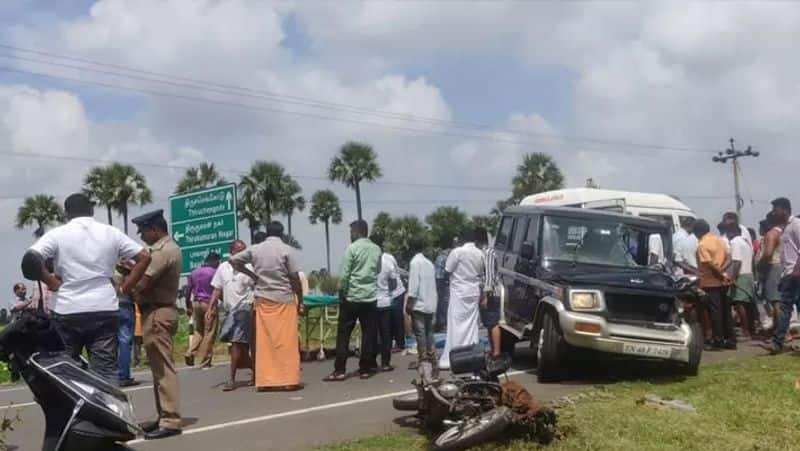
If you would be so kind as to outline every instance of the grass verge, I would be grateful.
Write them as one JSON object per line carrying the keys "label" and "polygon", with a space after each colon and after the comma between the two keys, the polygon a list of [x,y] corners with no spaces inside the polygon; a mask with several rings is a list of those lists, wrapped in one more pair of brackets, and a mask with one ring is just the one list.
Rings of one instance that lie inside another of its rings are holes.
{"label": "grass verge", "polygon": [[[670,378],[618,383],[610,386],[595,388],[575,396],[558,411],[560,439],[546,446],[519,440],[486,445],[476,449],[511,451],[545,449],[553,451],[612,450],[681,450],[800,450],[795,416],[800,398],[800,393],[795,388],[795,381],[800,375],[800,360],[797,356],[783,355],[776,357],[759,357],[728,363],[705,366],[698,377],[686,379]],[[410,451],[428,449],[429,443],[425,436],[416,431],[405,431],[320,448],[325,451],[357,451],[377,449]],[[696,409],[696,413],[656,407],[639,401],[650,392],[664,399],[678,399],[689,403]]]}

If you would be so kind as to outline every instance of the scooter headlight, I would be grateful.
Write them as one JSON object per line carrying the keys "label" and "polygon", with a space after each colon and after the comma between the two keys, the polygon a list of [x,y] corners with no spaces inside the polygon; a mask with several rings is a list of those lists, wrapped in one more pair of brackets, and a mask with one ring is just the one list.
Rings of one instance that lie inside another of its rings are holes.
{"label": "scooter headlight", "polygon": [[106,408],[120,417],[130,424],[136,424],[137,422],[132,405],[129,401],[120,399],[92,386],[76,380],[72,379],[71,384],[80,390],[90,399],[96,403]]}

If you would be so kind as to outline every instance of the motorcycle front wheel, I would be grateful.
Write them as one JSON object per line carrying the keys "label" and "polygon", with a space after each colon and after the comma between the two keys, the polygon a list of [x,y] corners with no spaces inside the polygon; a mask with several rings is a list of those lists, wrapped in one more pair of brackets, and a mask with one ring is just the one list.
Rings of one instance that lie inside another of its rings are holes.
{"label": "motorcycle front wheel", "polygon": [[400,396],[393,399],[393,406],[395,410],[402,411],[417,411],[419,408],[419,397],[417,392],[412,393]]}
{"label": "motorcycle front wheel", "polygon": [[511,424],[511,412],[509,408],[502,406],[485,413],[474,419],[467,420],[465,424],[453,427],[445,431],[435,439],[432,448],[435,451],[447,451],[458,450],[468,448],[490,440],[501,434]]}

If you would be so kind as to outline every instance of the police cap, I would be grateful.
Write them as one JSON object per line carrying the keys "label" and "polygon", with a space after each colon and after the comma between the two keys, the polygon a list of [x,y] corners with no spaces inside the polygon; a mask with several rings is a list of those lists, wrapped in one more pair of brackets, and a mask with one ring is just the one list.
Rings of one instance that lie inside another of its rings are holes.
{"label": "police cap", "polygon": [[160,209],[145,213],[132,219],[132,222],[140,228],[152,225],[158,222],[164,221],[163,214],[163,209]]}

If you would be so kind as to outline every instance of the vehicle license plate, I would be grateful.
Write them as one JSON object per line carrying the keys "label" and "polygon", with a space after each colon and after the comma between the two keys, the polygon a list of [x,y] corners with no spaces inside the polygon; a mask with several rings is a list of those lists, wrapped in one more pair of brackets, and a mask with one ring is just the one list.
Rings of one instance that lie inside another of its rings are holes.
{"label": "vehicle license plate", "polygon": [[623,353],[626,354],[659,358],[669,358],[671,355],[671,348],[664,346],[645,344],[631,344],[625,343],[623,346]]}

